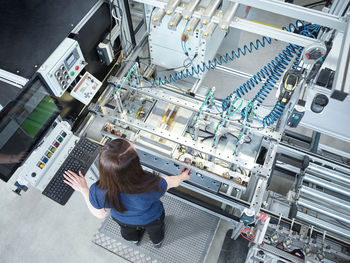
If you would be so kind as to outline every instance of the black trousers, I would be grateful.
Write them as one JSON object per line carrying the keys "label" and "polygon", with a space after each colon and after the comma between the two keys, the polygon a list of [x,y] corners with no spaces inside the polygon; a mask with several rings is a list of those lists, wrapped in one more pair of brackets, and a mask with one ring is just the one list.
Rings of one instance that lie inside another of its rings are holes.
{"label": "black trousers", "polygon": [[157,244],[161,242],[164,238],[164,221],[165,215],[164,210],[162,214],[160,217],[146,225],[130,225],[120,222],[119,221],[112,217],[112,219],[118,223],[120,225],[121,229],[121,234],[124,239],[130,241],[139,241],[141,238],[144,230],[145,231],[146,230],[149,236],[149,237],[154,244]]}

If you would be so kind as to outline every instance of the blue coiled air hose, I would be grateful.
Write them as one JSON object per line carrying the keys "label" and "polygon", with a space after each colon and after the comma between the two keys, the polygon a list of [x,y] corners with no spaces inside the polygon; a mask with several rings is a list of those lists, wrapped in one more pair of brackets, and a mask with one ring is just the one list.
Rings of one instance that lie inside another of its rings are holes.
{"label": "blue coiled air hose", "polygon": [[271,44],[272,39],[264,36],[262,39],[258,39],[254,42],[250,42],[249,45],[244,45],[243,48],[238,48],[238,51],[232,50],[229,54],[229,52],[224,55],[220,55],[219,58],[214,58],[213,60],[209,60],[207,63],[203,62],[200,64],[195,66],[193,65],[189,68],[183,70],[179,72],[175,72],[163,77],[156,77],[155,81],[151,85],[160,87],[162,85],[170,84],[177,81],[192,77],[193,76],[215,68],[219,65],[221,65],[230,61],[234,61],[234,60],[246,55],[247,53],[251,53],[255,50],[259,50],[260,47],[264,47],[268,44]]}
{"label": "blue coiled air hose", "polygon": [[[263,118],[263,125],[265,126],[269,126],[273,125],[276,121],[278,121],[283,113],[285,106],[286,105],[282,105],[279,101],[277,101],[274,107],[268,115]],[[257,106],[260,106],[265,98],[266,98],[269,92],[272,88],[269,84],[270,78],[269,78],[262,87],[254,98],[253,102],[257,101]],[[296,55],[296,57],[293,63],[292,69],[296,69],[298,66],[301,59],[302,52],[304,48],[296,45],[291,44],[288,46],[292,46],[297,50]],[[314,31],[319,29],[321,27],[318,25],[307,25],[309,26],[304,26],[304,29],[299,33],[301,34],[310,37],[312,37]],[[277,80],[275,79],[274,81],[278,81],[278,78]]]}
{"label": "blue coiled air hose", "polygon": [[[296,67],[299,63],[303,48],[299,46],[293,44],[289,44],[286,48],[279,53],[271,62],[266,65],[238,88],[235,90],[223,100],[222,105],[223,110],[226,110],[229,106],[231,97],[235,95],[241,97],[247,93],[253,88],[261,82],[266,79],[264,86],[260,90],[256,95],[253,100],[253,102],[257,102],[257,106],[260,106],[284,72],[286,70],[289,63],[296,53],[296,59],[293,64],[293,67]],[[306,26],[304,22],[298,19],[295,24],[291,23],[288,27],[283,27],[282,29],[289,32],[293,31],[297,31],[301,34],[309,36],[312,36],[312,34],[304,28],[311,26],[310,25]],[[311,25],[313,30],[317,25]]]}

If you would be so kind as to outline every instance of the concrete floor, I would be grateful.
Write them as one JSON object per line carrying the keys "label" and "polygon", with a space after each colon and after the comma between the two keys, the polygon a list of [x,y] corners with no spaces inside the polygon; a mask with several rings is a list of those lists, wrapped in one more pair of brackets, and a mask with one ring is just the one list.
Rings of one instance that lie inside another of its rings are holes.
{"label": "concrete floor", "polygon": [[[8,183],[1,183],[0,188],[0,196],[1,200],[0,207],[1,211],[0,224],[1,229],[0,236],[0,263],[40,263],[45,262],[56,263],[74,263],[78,262],[91,263],[107,262],[124,263],[128,261],[96,245],[91,242],[93,235],[97,232],[102,220],[95,218],[88,210],[81,195],[75,192],[66,205],[62,206],[52,201],[41,194],[38,190],[31,188],[20,197],[12,192],[14,182],[16,178],[12,178]],[[231,224],[226,221],[221,220],[219,224],[211,245],[208,251],[205,263],[217,262],[226,233],[232,226]]]}
{"label": "concrete floor", "polygon": [[5,263],[40,263],[44,262],[59,263],[76,263],[80,262],[89,263],[110,262],[123,263],[129,262],[97,246],[91,242],[93,235],[97,232],[98,228],[102,221],[91,215],[87,208],[81,195],[75,192],[65,207],[58,204],[44,196],[40,192],[35,189],[30,189],[19,197],[11,191],[16,178],[12,178],[7,184],[0,181],[0,208],[1,212],[0,221],[0,262]]}

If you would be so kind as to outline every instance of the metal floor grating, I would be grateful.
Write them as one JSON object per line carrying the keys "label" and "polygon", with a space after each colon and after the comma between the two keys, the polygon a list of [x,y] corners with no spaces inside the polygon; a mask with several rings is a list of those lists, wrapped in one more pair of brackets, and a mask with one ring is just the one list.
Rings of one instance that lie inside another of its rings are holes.
{"label": "metal floor grating", "polygon": [[139,246],[137,246],[123,239],[120,234],[120,226],[112,220],[110,216],[104,221],[97,234],[93,237],[93,242],[98,245],[132,262],[143,263],[180,263],[202,263],[205,257],[219,222],[219,218],[191,206],[169,196],[164,196],[162,199],[165,209],[166,214],[165,221],[165,237],[162,247],[159,249],[154,248],[147,234],[145,234]]}

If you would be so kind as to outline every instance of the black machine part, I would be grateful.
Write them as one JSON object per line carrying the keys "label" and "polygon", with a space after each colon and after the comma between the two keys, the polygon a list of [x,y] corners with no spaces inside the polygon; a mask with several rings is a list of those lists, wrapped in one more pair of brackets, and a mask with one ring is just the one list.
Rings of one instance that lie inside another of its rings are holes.
{"label": "black machine part", "polygon": [[328,104],[329,100],[327,96],[323,94],[317,94],[314,98],[311,105],[311,110],[315,113],[321,113],[326,105]]}

